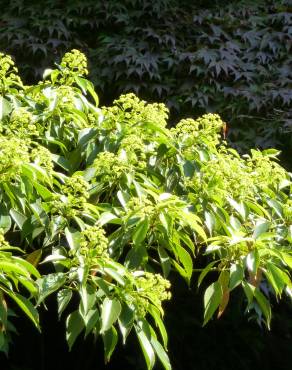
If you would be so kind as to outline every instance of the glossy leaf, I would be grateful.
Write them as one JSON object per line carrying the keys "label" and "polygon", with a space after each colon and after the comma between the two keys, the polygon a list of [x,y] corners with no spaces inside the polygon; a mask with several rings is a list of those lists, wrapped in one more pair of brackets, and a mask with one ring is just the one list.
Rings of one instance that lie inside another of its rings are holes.
{"label": "glossy leaf", "polygon": [[104,348],[105,352],[105,362],[107,362],[109,361],[114,350],[118,341],[118,337],[116,329],[113,327],[110,328],[110,329],[106,331],[103,335]]}
{"label": "glossy leaf", "polygon": [[101,315],[101,323],[102,321],[101,328],[101,333],[103,333],[110,329],[119,317],[121,312],[121,306],[120,302],[116,299],[112,299],[106,298],[105,299],[102,306]]}
{"label": "glossy leaf", "polygon": [[63,286],[66,281],[66,275],[62,273],[54,273],[46,275],[37,281],[40,293],[39,291],[38,305],[39,304],[44,301],[45,298],[53,293]]}
{"label": "glossy leaf", "polygon": [[77,310],[73,312],[67,317],[66,324],[66,337],[69,348],[69,350],[71,350],[73,345],[75,342],[77,338],[84,328],[84,323],[81,316],[78,311],[79,310]]}
{"label": "glossy leaf", "polygon": [[206,289],[206,290],[204,294],[204,321],[203,325],[207,325],[206,324],[211,318],[219,306],[221,301],[223,292],[222,293],[222,288],[219,282],[218,281],[213,283]]}

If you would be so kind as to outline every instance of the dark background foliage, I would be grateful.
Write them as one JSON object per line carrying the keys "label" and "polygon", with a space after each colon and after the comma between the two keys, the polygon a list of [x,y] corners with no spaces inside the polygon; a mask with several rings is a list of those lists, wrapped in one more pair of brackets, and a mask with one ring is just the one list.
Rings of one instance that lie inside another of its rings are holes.
{"label": "dark background foliage", "polygon": [[[249,370],[257,368],[262,368],[266,370],[289,370],[291,366],[291,339],[292,335],[291,308],[290,304],[275,305],[271,332],[261,328],[254,322],[248,322],[242,311],[243,303],[241,296],[234,296],[227,311],[220,320],[213,320],[206,327],[202,327],[202,309],[201,296],[194,288],[191,292],[182,280],[172,278],[174,297],[166,308],[166,324],[169,334],[169,354],[174,370],[235,370]],[[95,370],[99,369],[112,370],[144,370],[145,366],[143,356],[136,343],[134,336],[130,337],[125,346],[120,345],[109,363],[105,365],[103,359],[103,344],[101,340],[94,344],[91,336],[85,341],[79,338],[69,353],[65,338],[64,322],[58,322],[56,302],[51,298],[41,315],[42,334],[38,334],[36,330],[32,329],[30,322],[22,317],[16,323],[19,330],[19,335],[14,337],[14,342],[7,360],[4,355],[0,355],[1,365],[1,370]],[[155,370],[163,370],[158,363]]]}
{"label": "dark background foliage", "polygon": [[[103,104],[109,103],[122,92],[134,91],[141,97],[151,101],[164,101],[171,108],[172,122],[183,116],[197,116],[207,111],[220,113],[230,126],[229,139],[236,147],[243,151],[252,146],[263,147],[276,146],[283,150],[288,168],[292,145],[291,90],[292,68],[291,46],[292,42],[292,4],[287,1],[241,1],[117,0],[103,1],[83,0],[50,0],[46,1],[20,0],[6,1],[0,0],[1,9],[0,30],[0,49],[13,55],[26,83],[37,82],[45,69],[49,67],[68,50],[77,48],[85,52],[89,58],[91,78],[95,85]],[[252,322],[247,321],[241,309],[240,296],[220,321],[214,321],[205,328],[201,328],[202,318],[201,296],[194,291],[190,294],[187,287],[181,283],[174,281],[174,297],[167,310],[166,320],[170,338],[170,356],[175,370],[188,369],[210,370],[263,368],[268,369],[291,369],[289,362],[291,339],[291,308],[288,303],[279,307],[275,315],[271,332],[267,332]],[[43,334],[39,335],[31,330],[29,323],[21,322],[19,335],[14,343],[8,360],[1,358],[1,370],[93,369],[102,368],[104,360],[100,342],[94,347],[90,341],[77,343],[71,354],[67,350],[62,327],[57,323],[55,302],[49,302],[47,311],[43,311]],[[130,340],[125,349],[121,347],[106,369],[143,369],[143,360]]]}
{"label": "dark background foliage", "polygon": [[218,112],[230,124],[229,139],[239,149],[244,151],[251,147],[265,147],[276,146],[290,154],[292,122],[291,114],[292,92],[291,88],[292,70],[291,46],[292,42],[292,4],[290,0],[224,1],[194,1],[162,0],[154,2],[150,0],[73,1],[57,0],[48,1],[16,0],[9,2],[1,0],[3,12],[1,19],[0,48],[14,56],[20,68],[21,74],[28,83],[39,79],[45,69],[52,66],[55,60],[72,48],[79,48],[89,56],[91,77],[104,104],[109,103],[122,92],[131,91],[148,100],[166,102],[171,109],[173,123],[181,116],[197,116],[205,112]]}

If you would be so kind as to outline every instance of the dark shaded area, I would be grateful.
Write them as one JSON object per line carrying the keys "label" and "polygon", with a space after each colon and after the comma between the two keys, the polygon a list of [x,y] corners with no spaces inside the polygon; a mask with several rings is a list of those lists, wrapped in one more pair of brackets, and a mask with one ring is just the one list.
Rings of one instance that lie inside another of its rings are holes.
{"label": "dark shaded area", "polygon": [[[166,324],[169,334],[169,354],[174,370],[194,369],[207,370],[249,370],[257,368],[262,368],[268,370],[290,370],[292,323],[290,318],[291,312],[291,303],[287,302],[280,305],[275,304],[273,308],[274,314],[271,331],[261,328],[254,322],[248,322],[244,312],[244,304],[243,297],[238,293],[233,295],[227,311],[221,319],[211,321],[206,327],[202,327],[202,298],[200,293],[190,289],[180,278],[173,280],[173,299],[165,306],[166,318]],[[54,299],[50,298],[47,304],[47,310],[42,312],[42,334],[38,334],[27,320],[22,317],[16,320],[19,331],[19,336],[15,336],[8,361],[0,354],[1,370],[95,370],[99,369],[116,370],[124,369],[131,370],[145,370],[144,360],[135,337],[131,335],[125,346],[119,345],[109,364],[105,365],[103,361],[103,345],[100,339],[94,344],[91,336],[85,340],[79,338],[73,348],[72,353],[68,352],[66,343],[64,321],[57,322],[56,306]],[[160,370],[160,364],[154,368]]]}

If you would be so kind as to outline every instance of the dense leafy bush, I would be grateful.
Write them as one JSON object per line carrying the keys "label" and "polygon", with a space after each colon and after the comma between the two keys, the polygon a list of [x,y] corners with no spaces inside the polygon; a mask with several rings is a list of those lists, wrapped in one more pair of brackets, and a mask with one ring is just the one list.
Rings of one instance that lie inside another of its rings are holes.
{"label": "dense leafy bush", "polygon": [[107,103],[124,91],[133,91],[146,100],[166,101],[173,112],[178,111],[180,116],[184,114],[200,115],[206,112],[219,112],[233,126],[228,138],[244,151],[248,146],[266,147],[291,145],[288,135],[284,138],[283,133],[291,132],[291,4],[287,1],[269,1],[197,2],[193,5],[186,1],[164,0],[155,2],[135,0],[119,1],[46,1],[40,2],[17,0],[4,7],[0,44],[1,48],[15,56],[23,74],[31,79],[34,74],[38,79],[45,68],[52,66],[55,57],[74,47],[82,48],[89,55],[92,80]]}
{"label": "dense leafy bush", "polygon": [[66,336],[70,349],[80,334],[103,337],[106,362],[110,359],[120,336],[124,343],[130,331],[136,333],[149,370],[154,366],[156,355],[166,369],[170,369],[167,353],[167,336],[163,321],[162,302],[170,298],[169,274],[178,273],[190,285],[197,258],[202,257],[204,261],[197,285],[205,284],[206,275],[210,276],[204,295],[204,325],[214,316],[220,317],[227,307],[230,293],[241,288],[245,298],[245,311],[269,327],[271,320],[271,302],[285,294],[291,295],[292,284],[290,279],[292,230],[291,176],[276,162],[277,150],[254,151],[242,158],[220,138],[224,124],[218,115],[208,114],[196,120],[184,119],[171,129],[166,128],[168,109],[162,104],[148,104],[133,94],[123,95],[110,107],[98,108],[98,98],[91,83],[84,77],[88,74],[86,58],[78,50],[65,54],[57,69],[46,71],[44,80],[33,86],[23,86],[11,58],[2,54],[0,61],[1,117],[0,132],[0,265],[1,319],[0,346],[6,352],[14,331],[13,315],[21,309],[39,329],[39,309],[50,295],[54,295],[58,303],[59,318],[66,320]]}

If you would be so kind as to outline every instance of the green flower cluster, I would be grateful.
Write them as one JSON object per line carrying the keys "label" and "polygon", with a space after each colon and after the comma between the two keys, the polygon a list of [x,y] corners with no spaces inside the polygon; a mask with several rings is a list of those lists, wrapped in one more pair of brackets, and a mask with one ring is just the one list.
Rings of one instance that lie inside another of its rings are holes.
{"label": "green flower cluster", "polygon": [[75,83],[74,75],[83,76],[84,76],[88,75],[87,62],[86,56],[81,52],[78,50],[74,49],[69,52],[66,53],[62,59],[60,65],[61,69],[62,77],[60,80],[61,85],[63,83],[66,85],[71,85]]}
{"label": "green flower cluster", "polygon": [[114,100],[113,104],[120,108],[120,111],[125,113],[124,118],[130,121],[131,124],[131,118],[135,115],[141,113],[144,109],[146,103],[145,101],[141,101],[134,93],[129,93],[127,94],[122,94],[118,99]]}
{"label": "green flower cluster", "polygon": [[29,148],[27,143],[28,142],[24,140],[15,136],[11,137],[0,135],[0,182],[8,182],[14,180],[18,177],[21,172],[21,167],[23,163],[30,163]]}
{"label": "green flower cluster", "polygon": [[54,167],[54,165],[52,159],[52,155],[50,151],[46,148],[40,145],[36,145],[38,146],[36,147],[31,150],[30,157],[33,162],[38,165],[46,169],[48,173],[48,174],[52,174]]}
{"label": "green flower cluster", "polygon": [[283,207],[283,211],[284,215],[287,220],[290,220],[290,225],[288,226],[292,227],[292,201],[291,196],[290,194],[290,199],[288,199],[286,203],[285,203]]}
{"label": "green flower cluster", "polygon": [[19,76],[18,75],[18,70],[13,61],[11,57],[0,52],[0,90],[3,95],[8,91],[10,87],[18,86],[19,87],[23,87],[22,82]]}
{"label": "green flower cluster", "polygon": [[70,108],[76,108],[75,105],[75,97],[76,93],[73,87],[72,86],[68,86],[62,85],[63,86],[59,86],[56,90],[57,100],[58,106],[61,110],[62,109],[70,110]]}
{"label": "green flower cluster", "polygon": [[[255,190],[255,185],[253,179],[249,176],[247,176],[247,168],[244,160],[230,154],[221,153],[221,154],[207,162],[207,164],[201,168],[200,174],[195,175],[194,179],[197,184],[200,184],[200,191],[205,191],[208,196],[215,197],[220,194],[222,197],[229,195],[235,198],[239,198],[251,196]],[[243,177],[245,181],[242,181]]]}
{"label": "green flower cluster", "polygon": [[134,279],[130,285],[129,284],[125,286],[126,296],[127,302],[135,306],[137,311],[137,316],[143,317],[147,314],[148,308],[151,303],[158,307],[162,312],[162,302],[171,298],[171,294],[169,290],[171,285],[169,281],[163,278],[161,275],[148,272],[135,272],[132,274]]}
{"label": "green flower cluster", "polygon": [[87,114],[88,126],[90,127],[94,127],[99,126],[103,119],[103,117],[101,113],[101,111],[97,112],[99,113],[95,112],[91,112]]}
{"label": "green flower cluster", "polygon": [[114,131],[116,130],[119,123],[119,115],[121,114],[120,110],[118,106],[113,105],[112,107],[102,107],[102,113],[104,117],[104,119],[102,123],[102,128],[108,131]]}
{"label": "green flower cluster", "polygon": [[105,231],[100,227],[96,226],[91,226],[81,232],[80,245],[80,252],[93,262],[92,259],[101,257],[104,258],[109,258],[108,251],[108,240],[105,235]]}
{"label": "green flower cluster", "polygon": [[65,53],[65,54],[62,59],[60,64],[63,69],[64,70],[68,70],[68,71],[77,73],[80,75],[84,75],[84,76],[88,75],[87,63],[87,59],[85,55],[77,49],[73,49],[69,52]]}
{"label": "green flower cluster", "polygon": [[34,122],[33,114],[25,108],[24,107],[20,107],[18,108],[13,110],[10,116],[8,131],[9,133],[17,135],[19,137],[36,136],[40,135],[37,127],[35,123]]}
{"label": "green flower cluster", "polygon": [[104,127],[108,129],[115,129],[117,125],[122,123],[128,126],[132,126],[140,122],[153,123],[161,127],[165,127],[167,123],[169,112],[167,108],[164,104],[160,103],[147,104],[145,101],[139,99],[136,95],[132,93],[121,95],[118,99],[113,102],[113,106],[108,108],[106,107],[103,108],[103,113],[105,117],[103,124]]}
{"label": "green flower cluster", "polygon": [[142,138],[139,136],[135,134],[131,134],[127,136],[121,141],[120,147],[118,153],[119,157],[125,157],[125,159],[130,165],[137,166],[137,167],[142,169],[146,167],[147,165],[147,161],[146,148]]}
{"label": "green flower cluster", "polygon": [[177,127],[170,129],[179,144],[184,150],[184,153],[188,158],[193,159],[194,149],[194,145],[199,146],[205,145],[210,149],[217,146],[220,141],[220,133],[224,127],[224,123],[221,119],[219,115],[215,114],[206,114],[201,117],[195,120],[190,118],[181,120],[176,126]]}
{"label": "green flower cluster", "polygon": [[282,180],[288,180],[287,172],[271,158],[263,152],[252,150],[251,156],[240,157],[235,151],[222,145],[218,150],[217,155],[213,157],[201,167],[200,172],[196,173],[191,180],[185,180],[186,186],[196,189],[196,193],[200,194],[205,193],[210,197],[220,195],[224,197],[228,195],[238,199],[253,197],[258,193],[258,189],[262,189],[279,185]]}
{"label": "green flower cluster", "polygon": [[87,200],[89,197],[88,188],[89,190],[89,185],[87,181],[83,179],[83,177],[78,175],[74,175],[66,179],[65,184],[61,186],[61,194],[55,194],[54,198],[51,202],[51,210],[52,214],[57,214],[62,215],[70,218],[82,213],[86,207]]}
{"label": "green flower cluster", "polygon": [[95,175],[98,177],[102,177],[102,180],[106,182],[111,182],[119,178],[125,173],[129,172],[130,168],[126,161],[125,161],[118,156],[110,152],[105,151],[100,153],[99,153],[93,163],[93,166],[95,170]]}
{"label": "green flower cluster", "polygon": [[287,173],[275,160],[264,152],[257,151],[255,150],[251,150],[251,156],[247,156],[247,165],[249,169],[249,174],[252,178],[255,184],[259,187],[275,186],[275,185],[280,183],[282,180],[287,179]]}
{"label": "green flower cluster", "polygon": [[161,103],[153,103],[151,104],[145,104],[143,111],[141,113],[141,120],[145,122],[149,122],[154,123],[157,125],[161,127],[165,127],[167,124],[167,120],[169,116],[169,111],[165,104]]}
{"label": "green flower cluster", "polygon": [[156,209],[155,204],[145,196],[140,197],[142,198],[134,197],[132,197],[127,204],[127,207],[130,213],[141,216],[141,218],[147,217],[149,218],[155,215]]}
{"label": "green flower cluster", "polygon": [[88,191],[89,185],[87,182],[82,176],[73,174],[75,175],[72,176],[67,178],[65,183],[62,187],[62,191],[65,195],[69,196],[73,196],[79,198],[79,200],[83,199],[87,199],[89,196]]}

